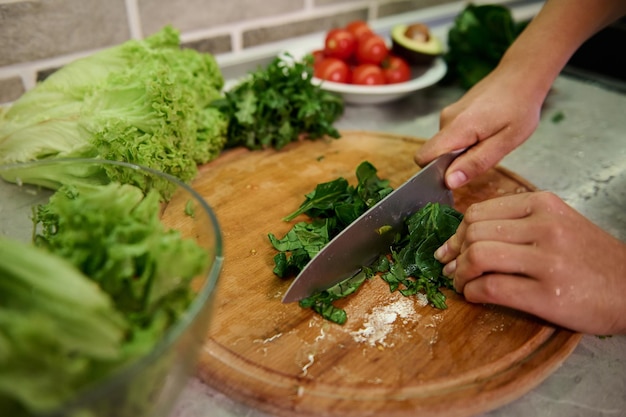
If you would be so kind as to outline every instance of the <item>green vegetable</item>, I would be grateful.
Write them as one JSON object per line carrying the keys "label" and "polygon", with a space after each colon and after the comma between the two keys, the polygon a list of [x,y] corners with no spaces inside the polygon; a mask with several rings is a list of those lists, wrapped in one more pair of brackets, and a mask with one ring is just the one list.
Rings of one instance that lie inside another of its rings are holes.
{"label": "green vegetable", "polygon": [[344,309],[336,307],[332,304],[335,301],[348,296],[357,291],[369,276],[366,272],[361,272],[352,277],[337,284],[326,290],[313,295],[300,301],[300,306],[304,308],[310,308],[321,316],[330,321],[340,324],[344,324],[347,319],[347,315]]}
{"label": "green vegetable", "polygon": [[405,296],[413,295],[419,292],[424,292],[431,304],[440,309],[446,309],[445,296],[438,290],[442,287],[452,288],[450,280],[442,274],[442,264],[434,258],[433,254],[446,240],[454,234],[462,219],[462,214],[451,207],[435,203],[429,203],[405,221],[406,231],[402,236],[392,247],[392,261],[385,260],[385,265],[379,265],[378,270],[384,272],[382,277],[390,286],[391,291],[399,290]]}
{"label": "green vegetable", "polygon": [[[0,374],[0,410],[14,417],[26,417],[55,409],[73,398],[82,390],[127,364],[150,352],[168,329],[181,318],[192,300],[191,280],[206,270],[208,263],[206,252],[192,240],[183,239],[178,231],[168,229],[160,222],[161,196],[155,189],[147,192],[128,184],[111,183],[97,186],[81,184],[60,187],[44,205],[35,206],[33,214],[34,236],[32,245],[18,244],[0,237]],[[117,398],[110,413],[120,417],[140,415],[160,388],[154,385],[165,378],[170,358],[164,356],[143,371],[151,378],[138,375],[145,387],[134,383],[125,388],[129,398]]]}
{"label": "green vegetable", "polygon": [[279,251],[274,258],[275,265],[274,273],[280,277],[296,274],[304,267],[317,252],[350,223],[392,191],[388,181],[378,178],[376,169],[371,163],[364,161],[356,169],[357,183],[356,187],[350,185],[346,179],[338,178],[329,182],[318,184],[313,192],[307,194],[305,200],[297,210],[283,219],[289,221],[302,214],[306,214],[313,221],[296,223],[290,231],[280,240],[271,232],[268,236],[274,248]]}
{"label": "green vegetable", "polygon": [[[15,242],[0,236],[0,368],[0,409],[3,415],[21,416],[25,409],[34,412],[49,410],[71,397],[79,389],[103,376],[102,369],[116,366],[122,357],[122,341],[126,334],[128,325],[115,307],[111,299],[69,262],[42,249],[27,244]],[[55,279],[50,279],[53,270]]]}
{"label": "green vegetable", "polygon": [[565,116],[563,112],[561,111],[557,111],[559,112],[554,113],[551,118],[552,122],[556,124],[559,123],[565,119]]}
{"label": "green vegetable", "polygon": [[[94,157],[135,163],[162,171],[188,182],[197,174],[197,163],[204,163],[218,156],[225,144],[228,121],[219,111],[208,104],[220,97],[224,80],[215,60],[211,55],[180,48],[178,32],[168,26],[154,35],[142,40],[132,40],[75,61],[63,67],[21,97],[0,116],[0,163],[10,163],[62,157]],[[22,174],[20,181],[45,185],[91,182],[92,175],[104,175],[100,173],[71,171],[71,166],[64,166],[65,172],[57,166],[55,171],[45,167]],[[125,178],[111,166],[105,173],[111,180],[132,184],[134,178]],[[7,174],[6,180],[16,180]]]}
{"label": "green vegetable", "polygon": [[179,304],[186,304],[191,296],[188,282],[205,268],[207,261],[205,252],[192,241],[182,239],[178,231],[165,229],[159,218],[160,194],[152,190],[145,195],[139,188],[126,184],[112,183],[105,186],[63,186],[52,196],[47,204],[38,206],[34,219],[42,231],[35,236],[35,244],[69,261],[93,280],[112,297],[118,310],[125,314],[133,324],[141,328],[164,324],[152,321],[159,310],[166,309],[171,317],[167,325],[176,320],[182,311]]}
{"label": "green vegetable", "polygon": [[339,133],[333,126],[334,121],[342,114],[344,106],[342,99],[338,96],[323,90],[312,82],[313,75],[312,56],[306,56],[301,62],[288,55],[276,57],[266,68],[260,68],[250,74],[247,78],[225,93],[225,97],[216,101],[212,104],[223,113],[229,121],[226,147],[244,146],[250,149],[280,148],[302,136],[312,139],[320,138],[325,135],[335,138],[339,138]]}
{"label": "green vegetable", "polygon": [[448,34],[448,51],[443,55],[448,67],[445,81],[458,80],[463,88],[469,89],[494,69],[508,48],[522,31],[526,23],[515,23],[510,10],[505,6],[494,4],[475,5],[470,3],[465,8],[456,18]]}
{"label": "green vegetable", "polygon": [[[423,291],[434,308],[446,309],[445,295],[439,289],[443,287],[451,288],[451,281],[442,274],[442,264],[434,258],[434,251],[454,234],[463,215],[451,207],[434,203],[430,203],[406,219],[404,230],[395,237],[390,256],[384,255],[372,265],[363,265],[362,272],[337,284],[331,288],[312,295],[300,301],[302,307],[312,309],[326,319],[342,325],[347,319],[345,311],[335,306],[333,302],[354,293],[366,279],[378,274],[388,283],[391,291],[399,291],[406,297]],[[282,278],[298,274],[316,254],[337,234],[392,191],[387,180],[378,179],[376,168],[365,160],[357,169],[358,186],[352,188],[344,178],[317,185],[314,191],[308,194],[298,210],[283,219],[289,221],[301,214],[306,214],[312,221],[296,223],[281,240],[270,233],[269,238],[274,248],[279,251],[274,258],[275,266],[273,272]],[[389,234],[389,226],[383,226],[376,232]]]}

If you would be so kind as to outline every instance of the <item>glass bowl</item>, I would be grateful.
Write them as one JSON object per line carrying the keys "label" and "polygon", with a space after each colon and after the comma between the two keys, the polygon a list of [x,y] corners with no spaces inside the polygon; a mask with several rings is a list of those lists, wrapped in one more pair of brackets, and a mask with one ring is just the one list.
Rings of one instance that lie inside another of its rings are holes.
{"label": "glass bowl", "polygon": [[[0,235],[16,240],[33,243],[33,208],[41,204],[45,204],[61,183],[70,182],[87,174],[92,183],[103,184],[114,182],[132,182],[146,191],[154,187],[166,190],[160,206],[159,219],[167,230],[174,229],[185,239],[193,239],[209,259],[203,272],[191,279],[192,298],[182,314],[165,331],[148,353],[142,355],[78,390],[65,400],[49,409],[37,410],[27,409],[19,403],[3,401],[3,391],[0,387],[0,414],[4,415],[9,403],[12,417],[31,416],[96,417],[165,417],[169,415],[178,396],[195,370],[196,362],[211,320],[214,290],[223,262],[223,248],[221,232],[216,216],[207,203],[190,187],[172,176],[143,167],[122,162],[90,159],[53,159],[34,162],[0,166]],[[54,271],[50,271],[50,276],[41,279],[54,279]],[[2,350],[0,345],[0,365],[2,361]],[[31,378],[39,378],[35,372]]]}

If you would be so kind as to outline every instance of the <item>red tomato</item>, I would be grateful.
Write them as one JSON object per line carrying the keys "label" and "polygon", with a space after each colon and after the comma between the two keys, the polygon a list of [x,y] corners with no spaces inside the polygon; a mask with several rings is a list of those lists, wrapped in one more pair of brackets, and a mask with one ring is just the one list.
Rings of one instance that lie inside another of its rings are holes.
{"label": "red tomato", "polygon": [[352,33],[357,40],[363,35],[367,34],[372,33],[372,30],[366,22],[362,20],[356,20],[351,22],[346,26],[346,30]]}
{"label": "red tomato", "polygon": [[313,63],[314,67],[316,65],[322,60],[326,57],[323,50],[314,50],[311,54],[313,57]]}
{"label": "red tomato", "polygon": [[380,66],[373,64],[359,64],[353,71],[353,75],[352,80],[353,84],[368,85],[380,85],[385,84],[385,79],[382,68]]}
{"label": "red tomato", "polygon": [[364,35],[359,39],[356,50],[356,58],[358,62],[362,64],[367,63],[379,65],[389,53],[387,45],[384,39],[380,36],[374,33]]}
{"label": "red tomato", "polygon": [[354,54],[357,44],[356,39],[352,33],[344,29],[337,28],[329,31],[326,36],[325,43],[324,52],[326,56],[338,58],[344,60],[348,59]]}
{"label": "red tomato", "polygon": [[382,61],[382,65],[383,71],[385,78],[387,84],[391,84],[405,82],[411,80],[411,71],[410,67],[406,61],[399,57],[390,55]]}
{"label": "red tomato", "polygon": [[351,80],[351,72],[346,62],[340,59],[332,57],[326,57],[314,66],[314,76],[321,79],[341,83],[349,83]]}

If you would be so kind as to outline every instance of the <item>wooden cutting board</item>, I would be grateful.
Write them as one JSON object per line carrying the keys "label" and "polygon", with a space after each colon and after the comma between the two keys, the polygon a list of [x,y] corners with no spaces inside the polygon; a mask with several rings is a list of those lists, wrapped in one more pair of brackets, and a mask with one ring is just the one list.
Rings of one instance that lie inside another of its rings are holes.
{"label": "wooden cutting board", "polygon": [[[241,148],[227,151],[216,160],[202,167],[193,186],[215,210],[223,231],[225,263],[217,287],[213,320],[201,354],[198,372],[203,381],[239,401],[278,416],[469,416],[498,407],[519,397],[537,385],[565,360],[579,342],[580,335],[555,327],[521,313],[493,306],[470,304],[452,291],[447,291],[449,309],[438,310],[424,303],[421,297],[405,297],[392,292],[380,278],[371,279],[355,294],[338,304],[347,310],[348,320],[343,326],[330,323],[295,303],[281,304],[281,298],[291,281],[278,278],[272,272],[274,251],[267,237],[270,232],[282,237],[303,216],[289,223],[280,220],[300,205],[306,195],[319,183],[342,177],[354,184],[356,166],[366,159],[376,167],[381,178],[389,179],[394,189],[419,170],[411,157],[424,140],[384,133],[344,131],[340,140],[328,139],[294,143],[281,150],[249,151]],[[533,190],[533,185],[499,166],[455,193],[455,207],[462,212],[472,203],[502,195]]]}

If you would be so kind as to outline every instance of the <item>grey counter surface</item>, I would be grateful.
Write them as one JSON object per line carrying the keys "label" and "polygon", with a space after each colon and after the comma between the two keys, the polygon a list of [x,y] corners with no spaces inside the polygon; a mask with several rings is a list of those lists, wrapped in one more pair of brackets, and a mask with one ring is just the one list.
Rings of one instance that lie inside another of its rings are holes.
{"label": "grey counter surface", "polygon": [[[501,164],[532,183],[539,189],[552,191],[594,222],[621,240],[626,241],[626,95],[591,82],[563,75],[557,79],[545,104],[539,127],[528,141],[504,158]],[[589,335],[584,337],[570,357],[551,375],[536,388],[506,406],[486,413],[482,417],[591,417],[626,416],[626,335],[601,338]],[[336,125],[340,129],[379,131],[429,138],[438,130],[440,109],[460,98],[462,91],[451,87],[432,86],[397,102],[372,106],[347,106],[345,113]],[[232,400],[195,379],[189,383],[171,417],[269,417]],[[561,112],[565,118],[556,123],[552,117]]]}

